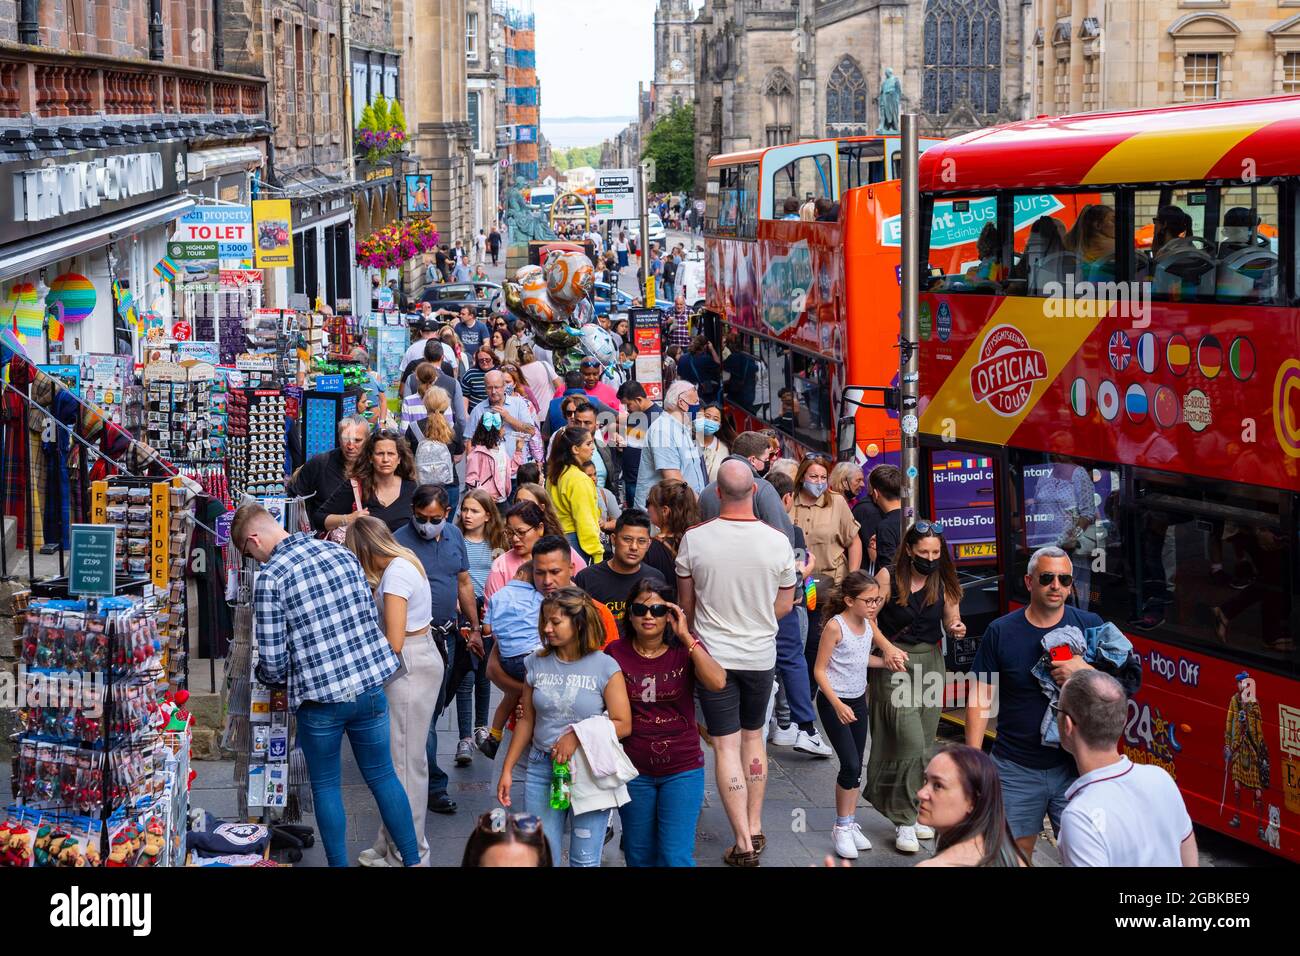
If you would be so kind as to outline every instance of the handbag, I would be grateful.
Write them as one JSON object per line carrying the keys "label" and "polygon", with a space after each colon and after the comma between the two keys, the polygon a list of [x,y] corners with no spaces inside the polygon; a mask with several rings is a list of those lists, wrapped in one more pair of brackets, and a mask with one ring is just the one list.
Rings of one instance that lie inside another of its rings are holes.
{"label": "handbag", "polygon": [[[347,526],[343,525],[324,534],[324,539],[328,541],[342,545],[345,541],[347,530]],[[362,505],[359,484],[354,478],[350,482],[352,487],[354,496],[354,512],[362,511]]]}

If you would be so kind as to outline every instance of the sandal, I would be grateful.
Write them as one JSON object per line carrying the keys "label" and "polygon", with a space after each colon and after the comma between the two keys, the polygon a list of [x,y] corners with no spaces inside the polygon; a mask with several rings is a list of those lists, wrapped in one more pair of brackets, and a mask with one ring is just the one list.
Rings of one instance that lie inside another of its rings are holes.
{"label": "sandal", "polygon": [[723,855],[723,861],[726,865],[736,867],[751,868],[759,866],[758,853],[741,851],[737,846],[733,846]]}
{"label": "sandal", "polygon": [[761,855],[766,847],[766,838],[764,834],[760,833],[751,836],[751,842],[755,855]]}

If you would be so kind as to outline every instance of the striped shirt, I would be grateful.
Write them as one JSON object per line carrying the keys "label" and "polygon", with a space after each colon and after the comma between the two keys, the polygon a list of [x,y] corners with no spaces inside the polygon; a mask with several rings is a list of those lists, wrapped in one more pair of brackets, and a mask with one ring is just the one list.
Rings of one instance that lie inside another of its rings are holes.
{"label": "striped shirt", "polygon": [[379,687],[398,669],[398,661],[381,628],[373,593],[355,556],[342,546],[297,533],[282,541],[256,575],[253,596],[254,626],[259,658],[257,677],[263,684],[288,684],[291,710],[296,710],[305,699],[325,703],[347,702],[366,691]]}

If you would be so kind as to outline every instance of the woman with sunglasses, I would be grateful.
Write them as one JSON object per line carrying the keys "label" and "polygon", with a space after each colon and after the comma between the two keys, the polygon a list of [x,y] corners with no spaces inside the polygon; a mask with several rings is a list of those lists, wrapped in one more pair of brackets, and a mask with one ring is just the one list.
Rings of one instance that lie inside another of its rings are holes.
{"label": "woman with sunglasses", "polygon": [[479,404],[486,400],[486,375],[497,367],[498,360],[488,344],[484,343],[474,354],[473,365],[462,374],[461,379],[462,389],[470,410],[474,409]]}
{"label": "woman with sunglasses", "polygon": [[[874,642],[886,666],[871,673],[869,702],[871,747],[864,794],[874,807],[896,825],[896,849],[909,854],[920,850],[919,839],[930,839],[935,833],[930,827],[917,824],[918,793],[924,781],[925,756],[933,743],[942,708],[924,690],[935,680],[942,687],[947,672],[940,644],[945,634],[957,639],[965,637],[966,628],[960,617],[961,587],[941,523],[919,520],[905,534],[892,568],[881,568],[876,577],[887,598],[878,616]],[[890,681],[891,672],[910,672],[910,678],[897,694]]]}
{"label": "woman with sunglasses", "polygon": [[396,429],[383,428],[370,435],[350,470],[350,480],[339,487],[321,509],[324,528],[328,531],[344,528],[363,515],[380,518],[392,532],[407,525],[412,517],[411,502],[417,485],[415,463],[409,444]]}
{"label": "woman with sunglasses", "polygon": [[497,328],[492,331],[490,339],[490,349],[497,361],[498,365],[505,360],[505,347],[507,335],[503,328]]}
{"label": "woman with sunglasses", "polygon": [[605,642],[604,622],[589,596],[577,588],[562,588],[543,599],[538,624],[544,646],[527,657],[522,708],[498,782],[497,798],[504,807],[512,806],[513,769],[529,749],[524,795],[526,811],[541,818],[553,855],[559,858],[565,832],[570,829],[569,864],[575,867],[599,867],[610,814],[609,808],[574,814],[572,809],[553,809],[549,803],[554,766],[569,764],[580,743],[572,726],[588,718],[607,715],[619,740],[626,737],[632,728],[628,692],[616,661],[600,652]]}
{"label": "woman with sunglasses", "polygon": [[[509,548],[494,559],[484,587],[484,600],[489,600],[501,588],[514,578],[520,566],[531,559],[533,546],[544,536],[552,534],[563,534],[558,529],[558,523],[551,527],[542,508],[534,502],[520,500],[506,512],[505,533]],[[588,565],[580,555],[572,553],[574,575]]]}
{"label": "woman with sunglasses", "polygon": [[480,816],[466,845],[461,867],[465,868],[498,867],[533,868],[551,868],[553,864],[548,843],[543,833],[540,817],[528,814],[511,814],[499,807]]}
{"label": "woman with sunglasses", "polygon": [[632,712],[632,732],[623,742],[626,753],[641,775],[627,784],[631,801],[619,809],[623,830],[623,849],[628,867],[693,867],[696,826],[704,795],[704,762],[696,721],[695,684],[717,692],[726,685],[726,672],[691,633],[670,589],[652,578],[636,582],[628,596],[628,612],[620,625],[620,639],[607,646],[606,653],[617,661],[625,679]]}
{"label": "woman with sunglasses", "polygon": [[857,859],[859,851],[872,848],[855,818],[868,729],[867,690],[870,669],[884,667],[883,659],[871,653],[876,618],[884,599],[878,581],[859,569],[847,575],[837,592],[827,596],[826,613],[833,614],[823,629],[814,666],[814,676],[817,689],[816,706],[828,740],[835,751],[840,765],[835,788],[836,822],[832,832],[833,847],[838,855],[846,859]]}

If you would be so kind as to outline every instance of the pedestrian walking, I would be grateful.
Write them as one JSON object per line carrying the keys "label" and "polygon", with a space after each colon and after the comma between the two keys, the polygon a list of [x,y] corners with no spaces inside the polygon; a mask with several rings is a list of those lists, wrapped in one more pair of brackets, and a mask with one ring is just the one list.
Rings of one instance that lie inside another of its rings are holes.
{"label": "pedestrian walking", "polygon": [[756,867],[766,844],[762,822],[762,809],[767,780],[766,729],[775,668],[778,621],[792,610],[796,574],[793,550],[784,534],[754,519],[755,478],[747,463],[728,459],[720,469],[718,487],[722,507],[719,517],[685,533],[676,560],[679,599],[688,623],[727,672],[726,687],[720,691],[701,690],[700,699],[707,728],[714,741],[717,780],[736,843],[723,856],[729,866]]}
{"label": "pedestrian walking", "polygon": [[466,844],[461,864],[461,868],[502,867],[525,868],[549,868],[553,866],[550,850],[539,818],[530,814],[509,814],[500,806],[478,817],[475,828]]}
{"label": "pedestrian walking", "polygon": [[917,864],[922,867],[1023,867],[1030,865],[1012,836],[1003,807],[1003,789],[994,761],[979,749],[967,746],[951,746],[943,749],[930,760],[925,769],[923,786],[918,792],[919,820],[937,832],[937,854]]}
{"label": "pedestrian walking", "polygon": [[[431,597],[429,582],[416,554],[398,544],[385,523],[367,515],[348,525],[346,546],[356,556],[374,592],[374,599],[390,645],[402,663],[402,675],[384,686],[390,717],[390,749],[396,774],[406,792],[419,848],[421,866],[429,866],[429,847],[425,832],[428,771],[426,744],[444,674],[444,662],[430,635]],[[382,824],[374,845],[361,853],[358,862],[369,867],[400,865],[400,857]]]}
{"label": "pedestrian walking", "polygon": [[1126,690],[1116,678],[1095,669],[1080,669],[1064,683],[1056,710],[1062,749],[1073,756],[1079,775],[1066,791],[1058,844],[1064,866],[1139,867],[1199,866],[1197,843],[1182,794],[1171,775],[1160,766],[1136,764],[1118,748],[1129,714]]}
{"label": "pedestrian walking", "polygon": [[663,407],[665,412],[658,416],[647,432],[640,460],[636,486],[636,507],[644,507],[651,488],[657,483],[666,479],[684,480],[698,496],[705,486],[701,454],[693,432],[694,417],[699,408],[699,397],[694,385],[688,382],[678,381],[668,388]]}
{"label": "pedestrian walking", "polygon": [[629,593],[647,579],[667,588],[667,582],[661,572],[644,563],[645,556],[651,545],[651,519],[647,513],[638,509],[630,509],[617,516],[613,531],[613,553],[608,559],[598,564],[591,564],[575,576],[574,583],[594,599],[607,607],[616,621],[624,621]]}
{"label": "pedestrian walking", "polygon": [[488,249],[494,267],[498,265],[498,261],[502,238],[498,228],[494,226],[493,230],[488,236]]}
{"label": "pedestrian walking", "polygon": [[357,459],[350,468],[349,482],[339,488],[322,507],[323,525],[327,531],[334,531],[365,515],[379,517],[393,531],[410,521],[411,500],[416,488],[414,459],[409,446],[396,429],[384,427],[372,433],[367,439]]}
{"label": "pedestrian walking", "polygon": [[[940,523],[920,520],[908,531],[892,568],[881,568],[876,576],[887,597],[878,616],[876,641],[887,669],[875,669],[870,676],[869,700],[871,748],[864,793],[873,806],[896,826],[895,846],[900,852],[911,853],[920,850],[919,839],[933,838],[932,828],[917,824],[917,794],[923,783],[926,751],[932,746],[943,703],[925,690],[936,678],[942,687],[946,670],[940,645],[945,634],[959,639],[965,636],[966,628],[960,617],[961,586]],[[890,671],[909,675],[902,687],[893,686]]]}
{"label": "pedestrian walking", "polygon": [[697,823],[704,796],[704,758],[696,723],[695,686],[720,693],[726,685],[726,671],[709,654],[705,645],[690,633],[683,610],[673,602],[670,590],[656,577],[639,578],[623,595],[627,610],[620,627],[620,638],[605,649],[622,670],[631,707],[631,732],[622,742],[639,775],[627,784],[631,801],[619,808],[623,831],[623,850],[628,867],[693,867]]}
{"label": "pedestrian walking", "polygon": [[829,597],[827,612],[833,614],[823,629],[814,666],[814,674],[818,690],[816,705],[826,736],[840,761],[835,790],[836,822],[832,832],[832,841],[836,854],[847,859],[857,859],[859,851],[872,849],[856,820],[856,814],[868,728],[867,691],[869,669],[884,667],[883,659],[871,654],[874,635],[873,623],[884,600],[878,582],[861,570],[850,573]]}
{"label": "pedestrian walking", "polygon": [[599,506],[595,486],[582,471],[582,466],[591,460],[595,452],[595,443],[591,432],[571,424],[555,434],[547,463],[547,477],[546,490],[554,502],[561,527],[572,546],[580,552],[589,564],[602,559],[604,550],[600,540]]}
{"label": "pedestrian walking", "polygon": [[346,819],[341,786],[340,751],[343,734],[347,734],[361,774],[376,801],[382,821],[404,866],[416,866],[422,861],[410,804],[392,764],[388,704],[382,687],[401,666],[380,624],[371,590],[356,556],[341,546],[300,533],[290,535],[262,505],[248,504],[236,511],[229,538],[237,550],[260,564],[253,586],[254,631],[258,651],[257,680],[266,686],[287,686],[290,709],[296,712],[299,742],[307,762],[317,823],[330,867],[347,867]]}
{"label": "pedestrian walking", "polygon": [[[463,537],[466,551],[468,573],[470,577],[480,622],[485,621],[484,606],[485,587],[493,561],[509,547],[504,522],[491,496],[480,490],[473,489],[466,492],[455,522]],[[483,636],[483,656],[474,655],[471,660],[472,670],[456,689],[457,721],[460,741],[457,748],[456,765],[465,767],[472,759],[472,750],[478,748],[489,733],[489,711],[491,684],[487,674],[486,657],[495,641],[485,629]]]}
{"label": "pedestrian walking", "polygon": [[487,238],[484,229],[480,228],[474,242],[475,248],[475,264],[480,267],[485,262],[487,250]]}
{"label": "pedestrian walking", "polygon": [[541,606],[539,629],[546,645],[526,658],[526,682],[521,701],[523,714],[517,723],[497,786],[497,798],[504,807],[512,806],[513,770],[528,749],[524,802],[526,811],[541,818],[553,856],[559,860],[565,832],[569,831],[569,866],[598,867],[611,812],[607,807],[579,813],[568,799],[564,807],[554,805],[551,796],[557,767],[569,768],[580,743],[574,725],[593,718],[608,719],[618,740],[631,732],[631,711],[625,682],[616,659],[600,652],[606,643],[603,622],[591,599],[577,588],[564,588],[545,598]]}

